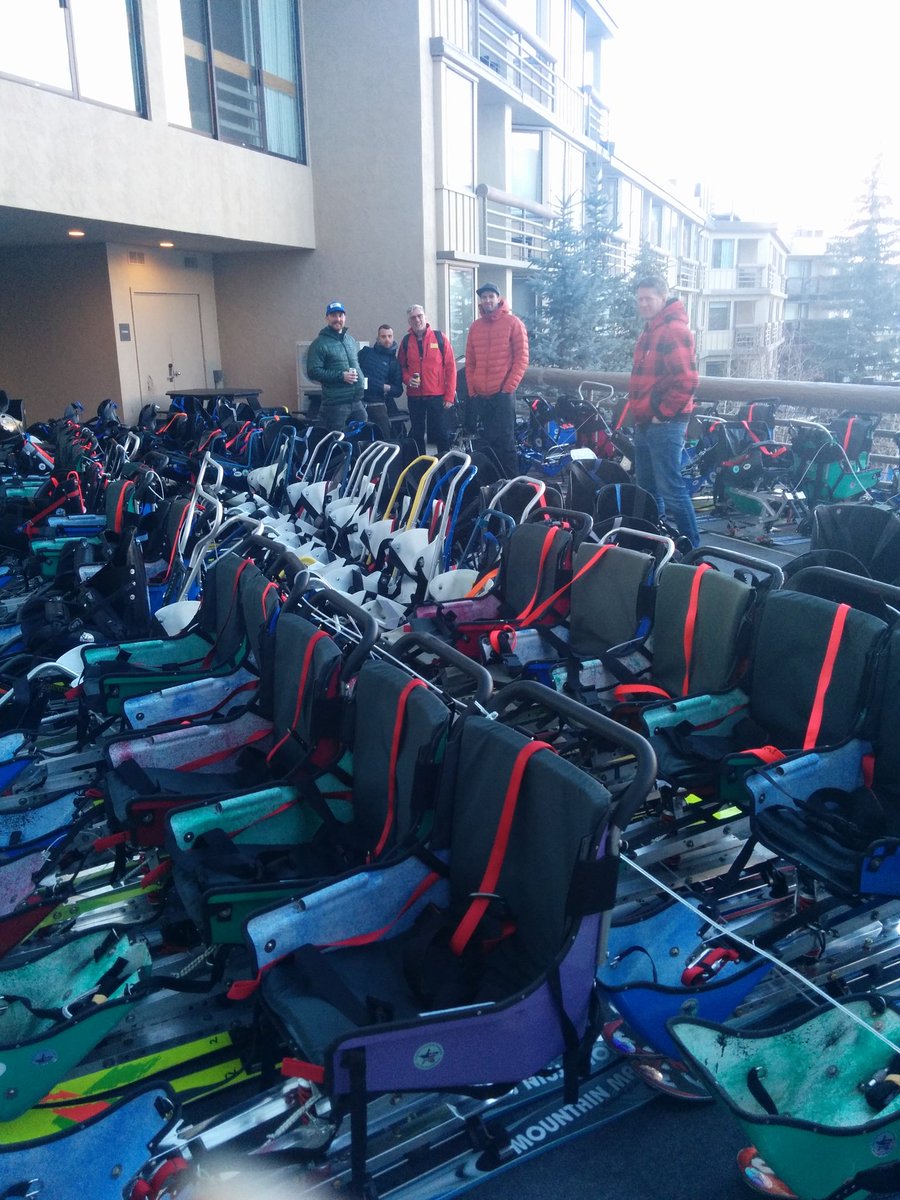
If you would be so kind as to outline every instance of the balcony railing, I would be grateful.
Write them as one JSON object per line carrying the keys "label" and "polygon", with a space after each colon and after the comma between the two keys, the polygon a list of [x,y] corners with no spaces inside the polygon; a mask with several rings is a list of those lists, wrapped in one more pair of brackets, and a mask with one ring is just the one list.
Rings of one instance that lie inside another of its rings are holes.
{"label": "balcony railing", "polygon": [[475,58],[524,97],[553,114],[559,125],[569,131],[604,145],[609,143],[609,110],[590,85],[575,86],[558,71],[556,54],[537,35],[518,23],[497,0],[432,0],[434,34]]}
{"label": "balcony railing", "polygon": [[743,352],[770,349],[776,346],[783,338],[783,324],[779,322],[767,322],[760,325],[739,325],[734,328],[734,351]]}
{"label": "balcony railing", "polygon": [[476,188],[480,213],[480,241],[479,252],[483,255],[520,263],[543,259],[546,252],[547,227],[554,215],[550,208],[521,199],[482,184]]}
{"label": "balcony railing", "polygon": [[689,259],[681,259],[678,264],[678,271],[677,288],[685,290],[701,290],[703,277],[702,266],[698,261]]}

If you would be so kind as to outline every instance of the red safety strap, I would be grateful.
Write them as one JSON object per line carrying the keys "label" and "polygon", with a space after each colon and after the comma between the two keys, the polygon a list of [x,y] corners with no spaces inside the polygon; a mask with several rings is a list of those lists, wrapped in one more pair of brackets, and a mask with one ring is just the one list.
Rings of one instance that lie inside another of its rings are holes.
{"label": "red safety strap", "polygon": [[488,582],[495,578],[499,571],[499,567],[493,569],[480,577],[467,593],[464,598],[473,598],[481,593]]}
{"label": "red safety strap", "polygon": [[539,619],[544,613],[549,608],[570,588],[575,581],[592,568],[599,559],[603,557],[605,553],[614,548],[610,543],[600,547],[595,554],[582,565],[577,572],[552,595],[521,621],[521,627],[526,627]]}
{"label": "red safety strap", "polygon": [[80,477],[76,471],[70,471],[67,475],[67,480],[73,484],[73,489],[68,498],[73,495],[77,496],[81,515],[84,515],[87,511],[83,496]]}
{"label": "red safety strap", "polygon": [[551,546],[557,535],[561,531],[559,527],[554,525],[547,532],[542,546],[539,560],[535,590],[528,604],[515,619],[520,623],[528,618],[537,601],[541,586],[543,571]]}
{"label": "red safety strap", "polygon": [[266,599],[271,590],[275,590],[277,597],[278,593],[278,585],[273,582],[269,582],[264,589],[261,596],[262,617],[264,621],[267,621],[269,616],[266,603]]}
{"label": "red safety strap", "polygon": [[251,424],[251,422],[245,422],[240,427],[233,437],[225,442],[225,449],[231,449],[242,435],[244,435],[246,431]]}
{"label": "red safety strap", "polygon": [[783,760],[786,756],[782,751],[773,745],[768,744],[763,746],[740,751],[741,756],[751,756],[756,758],[760,763],[767,764]]}
{"label": "red safety strap", "polygon": [[220,627],[220,631],[213,646],[201,662],[204,667],[210,666],[215,658],[215,651],[221,636],[221,632],[227,627],[235,608],[240,579],[245,569],[251,565],[251,559],[244,559],[235,574],[229,605],[228,612]]}
{"label": "red safety strap", "polygon": [[494,840],[484,874],[478,888],[450,940],[450,947],[456,955],[461,955],[476,929],[494,894],[507,849],[514,816],[526,767],[533,755],[541,751],[552,749],[545,742],[531,741],[519,751],[511,772]]}
{"label": "red safety strap", "polygon": [[122,533],[123,516],[126,497],[129,491],[135,487],[133,481],[124,481],[118,499],[114,519],[114,533]]}
{"label": "red safety strap", "polygon": [[[323,944],[317,948],[358,946],[368,944],[382,939],[398,922],[401,918],[418,900],[423,894],[443,877],[437,872],[429,872],[417,885],[394,918],[381,928],[336,942]],[[260,970],[253,979],[235,981],[228,990],[227,997],[233,1000],[245,999],[254,994],[260,984],[265,973],[277,964],[280,959],[273,959]]]}
{"label": "red safety strap", "polygon": [[624,404],[614,427],[615,431],[621,429],[624,423],[626,414],[630,405],[630,397]]}
{"label": "red safety strap", "polygon": [[301,1078],[313,1083],[320,1085],[324,1084],[325,1074],[324,1066],[295,1058],[285,1057],[281,1063],[280,1070],[282,1075],[287,1078]]}
{"label": "red safety strap", "polygon": [[157,432],[157,436],[164,434],[169,430],[171,426],[176,420],[187,419],[187,413],[177,412],[171,415],[169,419]]}
{"label": "red safety strap", "polygon": [[[173,540],[165,576],[165,580],[169,578],[177,551],[180,538],[189,510],[189,504],[185,504],[183,508]],[[198,510],[201,507],[197,506]]]}
{"label": "red safety strap", "polygon": [[834,667],[850,608],[848,604],[840,604],[834,618],[823,662],[820,671],[814,700],[807,727],[802,749],[810,750],[816,746],[821,726],[826,695],[831,682]]}
{"label": "red safety strap", "polygon": [[845,434],[843,439],[842,446],[845,452],[849,452],[849,447],[853,425],[854,425],[857,419],[854,415],[854,417],[850,417],[847,423]]}
{"label": "red safety strap", "polygon": [[875,763],[875,758],[873,754],[866,754],[862,756],[861,765],[864,785],[869,788],[873,786]]}
{"label": "red safety strap", "polygon": [[384,848],[394,824],[396,812],[397,774],[397,764],[408,703],[414,689],[425,686],[424,681],[419,679],[412,679],[405,686],[400,696],[397,707],[392,738],[389,763],[385,821],[378,841],[371,857],[377,860]]}
{"label": "red safety strap", "polygon": [[699,604],[699,593],[703,575],[713,569],[712,564],[704,563],[698,566],[692,581],[684,629],[683,648],[685,668],[682,684],[682,695],[687,696],[689,692],[690,674],[694,644],[694,640]]}
{"label": "red safety strap", "polygon": [[[179,772],[187,772],[211,765],[224,760],[235,753],[235,747],[230,746],[176,768]],[[270,735],[270,728],[254,731],[244,742],[244,746],[252,745]]]}
{"label": "red safety strap", "polygon": [[[517,639],[516,632],[513,626],[506,624],[491,631],[488,637],[488,641],[492,651],[499,656],[514,651]],[[504,637],[507,641],[504,646]]]}
{"label": "red safety strap", "polygon": [[318,630],[310,639],[305,650],[296,700],[295,710],[291,726],[268,753],[266,761],[270,764],[275,754],[288,739],[299,720],[300,710],[313,657],[315,647],[320,641],[328,636],[323,630]]}
{"label": "red safety strap", "polygon": [[650,697],[659,697],[670,699],[669,693],[660,687],[648,684],[619,684],[613,690],[614,699],[621,703],[633,698]]}

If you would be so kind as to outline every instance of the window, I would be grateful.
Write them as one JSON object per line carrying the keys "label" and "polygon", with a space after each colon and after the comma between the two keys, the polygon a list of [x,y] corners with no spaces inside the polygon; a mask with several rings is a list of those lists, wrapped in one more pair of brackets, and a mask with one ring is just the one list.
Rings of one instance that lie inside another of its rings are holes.
{"label": "window", "polygon": [[727,377],[729,370],[729,359],[707,359],[704,368],[704,372],[707,377]]}
{"label": "window", "polygon": [[474,150],[474,93],[472,81],[451,70],[446,70],[444,136],[445,158],[444,172],[446,187],[462,190],[474,190],[475,155]]}
{"label": "window", "polygon": [[301,105],[299,38],[296,0],[161,0],[159,13],[164,52],[167,106],[170,123],[298,161],[305,161]]}
{"label": "window", "polygon": [[474,307],[474,269],[450,267],[448,271],[449,323],[448,335],[455,354],[460,358],[464,353],[468,329],[475,316]]}
{"label": "window", "polygon": [[712,269],[728,269],[733,268],[735,263],[734,252],[735,248],[733,239],[715,239],[712,245]]}
{"label": "window", "polygon": [[731,306],[730,302],[710,302],[708,310],[708,329],[711,331],[718,331],[727,330],[731,327],[730,323],[731,317]]}
{"label": "window", "polygon": [[514,129],[511,134],[511,191],[514,196],[538,203],[543,199],[542,177],[541,132]]}
{"label": "window", "polygon": [[27,4],[0,3],[0,72],[86,100],[94,101],[141,115],[145,112],[139,29],[135,0],[28,0]]}

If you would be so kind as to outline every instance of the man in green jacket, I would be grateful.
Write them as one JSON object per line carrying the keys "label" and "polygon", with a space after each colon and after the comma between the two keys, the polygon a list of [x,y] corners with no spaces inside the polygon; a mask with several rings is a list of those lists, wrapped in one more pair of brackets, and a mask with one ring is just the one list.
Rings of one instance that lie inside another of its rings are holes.
{"label": "man in green jacket", "polygon": [[320,418],[327,429],[343,431],[350,420],[367,421],[366,409],[362,401],[364,393],[363,380],[358,361],[359,345],[346,328],[346,311],[342,302],[336,300],[329,303],[325,308],[326,325],[310,345],[307,354],[307,375],[322,386],[322,404]]}

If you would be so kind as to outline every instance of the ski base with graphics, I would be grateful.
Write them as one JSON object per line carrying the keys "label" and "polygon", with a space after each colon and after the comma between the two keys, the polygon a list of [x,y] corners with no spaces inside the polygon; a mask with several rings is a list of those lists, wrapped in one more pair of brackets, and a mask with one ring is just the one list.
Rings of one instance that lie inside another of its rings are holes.
{"label": "ski base with graphics", "polygon": [[[487,1101],[452,1095],[398,1095],[374,1099],[369,1105],[368,1170],[370,1194],[395,1200],[434,1200],[467,1191],[488,1177],[600,1127],[650,1102],[657,1094],[644,1086],[632,1063],[617,1058],[599,1041],[593,1054],[591,1075],[582,1082],[575,1100],[567,1104],[562,1092],[563,1072],[558,1068],[527,1079],[497,1100]],[[299,1170],[295,1161],[304,1144],[302,1128],[282,1134],[278,1131],[240,1164],[229,1158],[229,1144],[214,1120],[197,1129],[181,1128],[165,1148],[175,1156],[197,1153],[197,1177],[207,1189],[219,1172],[238,1188],[245,1172],[247,1185],[258,1192],[262,1181],[271,1186],[288,1185],[288,1194],[318,1195],[349,1186],[351,1174],[349,1129],[340,1129],[326,1155]],[[193,1166],[178,1183],[178,1196],[185,1200],[194,1195]],[[293,1159],[292,1165],[284,1165],[284,1152]]]}
{"label": "ski base with graphics", "polygon": [[683,1063],[663,1055],[640,1041],[623,1019],[619,1017],[607,1023],[602,1030],[602,1038],[613,1051],[631,1063],[644,1084],[661,1093],[677,1099],[700,1103],[712,1101],[712,1097],[700,1080],[691,1074]]}
{"label": "ski base with graphics", "polygon": [[800,1200],[797,1196],[771,1169],[759,1155],[755,1146],[747,1146],[737,1154],[737,1165],[742,1181],[758,1195],[773,1197],[777,1200]]}

